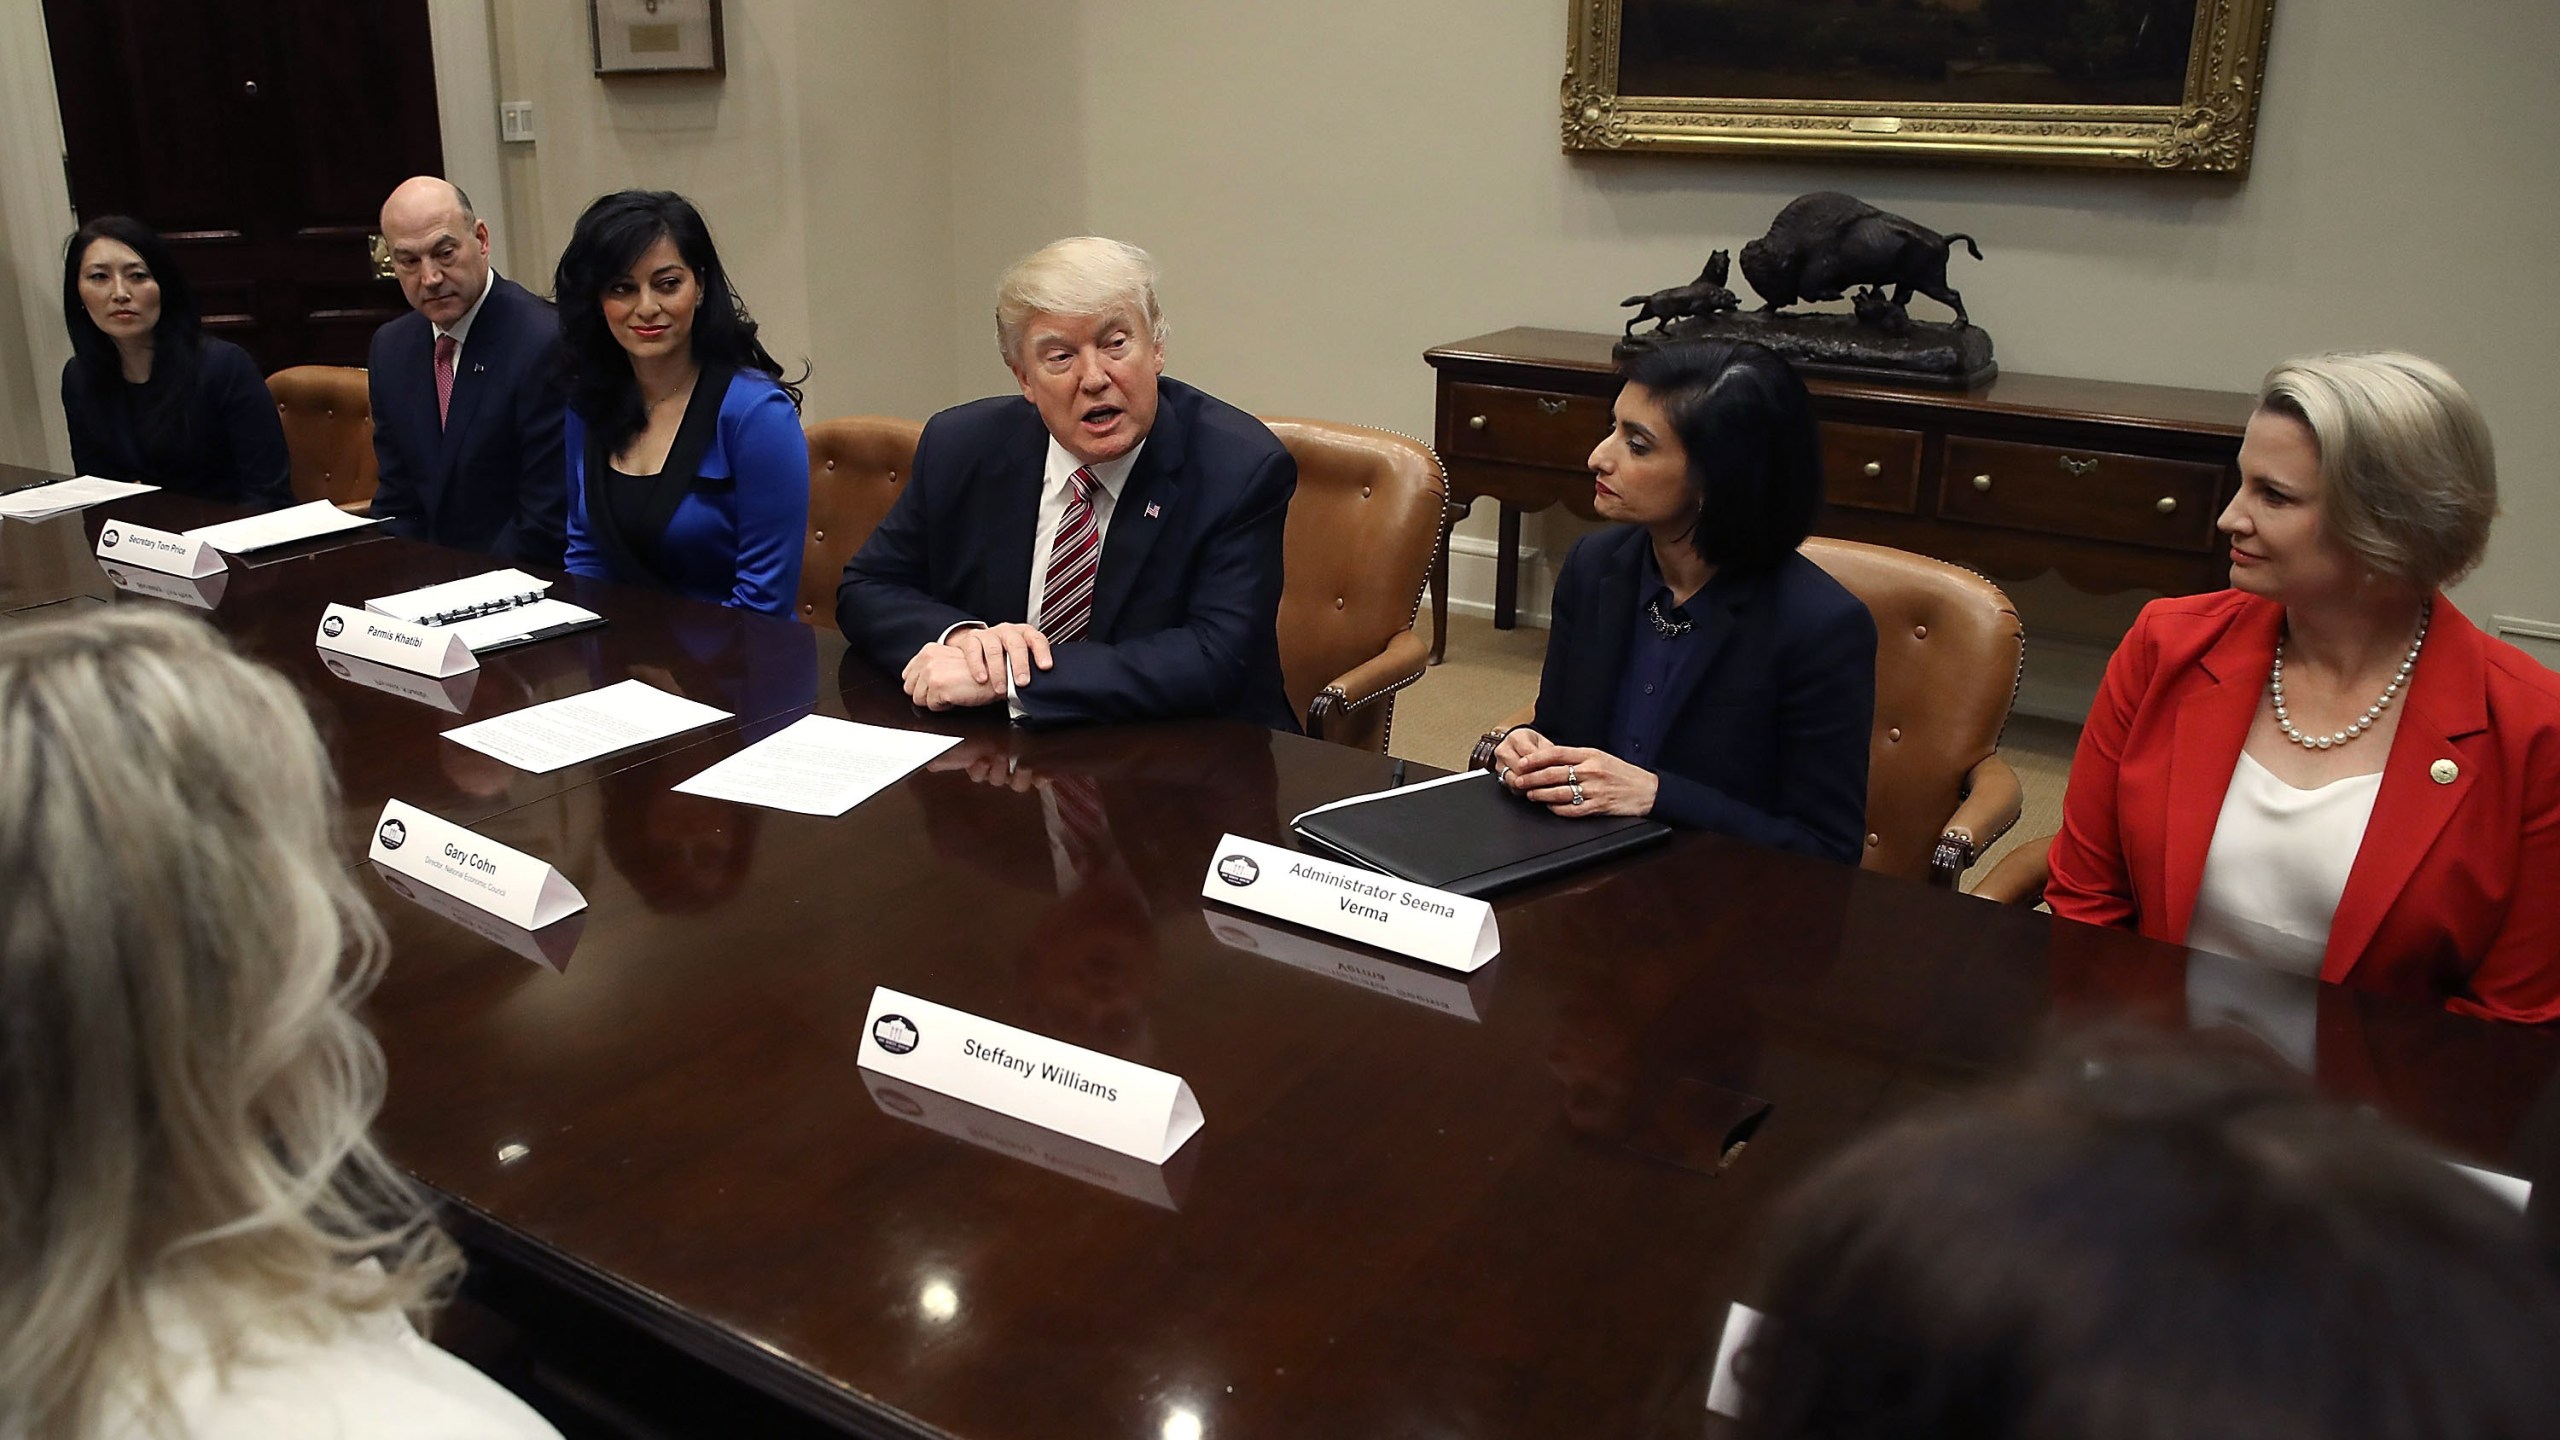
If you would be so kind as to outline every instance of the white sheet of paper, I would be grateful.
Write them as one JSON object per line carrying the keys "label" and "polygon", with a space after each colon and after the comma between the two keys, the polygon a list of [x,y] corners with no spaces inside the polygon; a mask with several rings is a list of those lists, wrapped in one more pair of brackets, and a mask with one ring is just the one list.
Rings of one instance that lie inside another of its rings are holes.
{"label": "white sheet of paper", "polygon": [[372,518],[347,513],[326,500],[316,500],[304,504],[182,532],[189,537],[199,539],[228,554],[242,554],[377,523]]}
{"label": "white sheet of paper", "polygon": [[676,791],[817,816],[840,816],[957,743],[957,737],[906,731],[811,715],[715,764],[672,788]]}
{"label": "white sheet of paper", "polygon": [[109,480],[92,476],[79,477],[31,487],[0,496],[0,514],[24,520],[36,520],[135,494],[150,492],[159,488],[150,484]]}
{"label": "white sheet of paper", "polygon": [[2492,1171],[2448,1159],[2445,1163],[2522,1211],[2529,1205],[2533,1188],[2530,1182],[2518,1177]]}
{"label": "white sheet of paper", "polygon": [[478,652],[541,637],[545,631],[572,629],[600,619],[596,613],[564,601],[545,599],[438,627],[461,638],[468,649]]}
{"label": "white sheet of paper", "polygon": [[727,712],[674,695],[633,678],[594,692],[530,707],[444,732],[444,737],[521,769],[542,774],[650,742],[731,717]]}
{"label": "white sheet of paper", "polygon": [[552,583],[516,569],[506,568],[371,599],[362,607],[372,612],[414,622],[424,622],[430,617],[545,593]]}

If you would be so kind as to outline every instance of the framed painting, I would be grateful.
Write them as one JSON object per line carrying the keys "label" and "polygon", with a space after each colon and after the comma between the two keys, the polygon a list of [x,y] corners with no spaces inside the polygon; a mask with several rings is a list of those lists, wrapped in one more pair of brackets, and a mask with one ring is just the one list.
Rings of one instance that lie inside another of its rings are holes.
{"label": "framed painting", "polygon": [[725,51],[720,0],[589,0],[595,73],[598,77],[677,74],[725,75]]}
{"label": "framed painting", "polygon": [[2274,0],[1569,0],[1571,19],[1560,109],[1565,150],[1821,156],[2102,166],[2243,176],[2249,164]]}

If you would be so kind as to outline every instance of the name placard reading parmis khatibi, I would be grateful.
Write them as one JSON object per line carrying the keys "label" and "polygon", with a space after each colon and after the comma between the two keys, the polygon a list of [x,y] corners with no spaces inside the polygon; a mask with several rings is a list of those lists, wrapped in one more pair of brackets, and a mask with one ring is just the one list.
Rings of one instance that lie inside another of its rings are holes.
{"label": "name placard reading parmis khatibi", "polygon": [[860,1066],[1152,1164],[1164,1162],[1203,1126],[1202,1112],[1188,1085],[1180,1077],[882,987],[876,988],[858,1047]]}
{"label": "name placard reading parmis khatibi", "polygon": [[478,668],[479,661],[460,636],[444,628],[413,624],[338,604],[327,605],[315,636],[315,646],[435,678],[445,678]]}

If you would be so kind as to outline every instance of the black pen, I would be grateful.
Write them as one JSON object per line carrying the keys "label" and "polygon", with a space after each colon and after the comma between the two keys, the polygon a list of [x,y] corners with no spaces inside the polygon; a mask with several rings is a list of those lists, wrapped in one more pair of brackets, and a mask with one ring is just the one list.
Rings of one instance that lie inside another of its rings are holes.
{"label": "black pen", "polygon": [[1401,787],[1405,783],[1406,775],[1405,761],[1399,757],[1394,764],[1391,777],[1391,788]]}

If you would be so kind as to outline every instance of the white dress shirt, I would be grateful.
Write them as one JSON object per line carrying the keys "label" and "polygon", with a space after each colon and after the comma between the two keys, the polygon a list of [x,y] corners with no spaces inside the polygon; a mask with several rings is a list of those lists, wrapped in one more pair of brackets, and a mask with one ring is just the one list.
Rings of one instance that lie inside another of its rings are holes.
{"label": "white dress shirt", "polygon": [[2318,976],[2332,919],[2368,824],[2382,778],[2380,773],[2342,778],[2311,790],[2284,783],[2244,751],[2237,762],[2208,852],[2186,943],[2191,947],[2257,961],[2298,974]]}
{"label": "white dress shirt", "polygon": [[[1082,465],[1053,435],[1049,440],[1030,573],[1027,614],[1032,625],[1040,624],[1050,558],[1072,491],[1071,478]],[[1098,542],[1105,541],[1119,495],[1145,445],[1144,439],[1123,457],[1091,466],[1097,484],[1089,500],[1094,517]]]}

